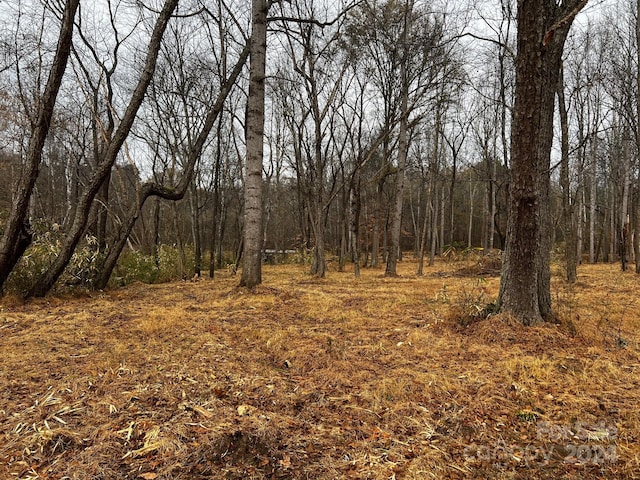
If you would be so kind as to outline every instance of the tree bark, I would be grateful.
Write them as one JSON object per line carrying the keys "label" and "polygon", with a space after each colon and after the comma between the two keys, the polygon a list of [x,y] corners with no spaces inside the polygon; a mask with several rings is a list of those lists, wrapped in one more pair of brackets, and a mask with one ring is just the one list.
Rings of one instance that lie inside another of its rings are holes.
{"label": "tree bark", "polygon": [[4,286],[7,278],[32,241],[32,235],[27,217],[29,209],[29,203],[39,172],[44,144],[47,137],[57,97],[66,68],[71,50],[75,16],[80,0],[68,0],[65,5],[59,37],[53,62],[44,92],[38,107],[37,117],[27,149],[25,170],[13,201],[13,205],[0,244],[0,291]]}
{"label": "tree bark", "polygon": [[498,304],[501,311],[510,313],[526,325],[532,325],[552,318],[550,284],[550,155],[553,139],[553,123],[556,87],[558,82],[564,44],[574,17],[585,4],[587,0],[576,0],[557,6],[555,0],[518,0],[518,22],[515,101],[511,137],[511,176],[507,234]]}
{"label": "tree bark", "polygon": [[246,166],[244,188],[244,251],[243,266],[240,285],[251,289],[262,283],[261,261],[263,212],[262,207],[262,180],[265,104],[265,78],[267,23],[268,3],[264,0],[252,0],[252,33],[250,41],[250,66],[249,89],[247,112]]}

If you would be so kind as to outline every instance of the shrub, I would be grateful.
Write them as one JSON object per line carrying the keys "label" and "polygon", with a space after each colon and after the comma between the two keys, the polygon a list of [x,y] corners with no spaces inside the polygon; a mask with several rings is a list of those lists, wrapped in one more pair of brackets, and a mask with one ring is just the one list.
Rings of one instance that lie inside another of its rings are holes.
{"label": "shrub", "polygon": [[154,256],[138,251],[128,250],[122,253],[111,281],[112,285],[125,285],[137,281],[145,283],[161,283],[184,278],[191,272],[194,264],[194,253],[192,249],[187,249],[185,253],[185,265],[181,266],[180,252],[177,247],[163,244],[158,247],[157,260]]}
{"label": "shrub", "polygon": [[[62,233],[56,223],[47,228],[44,224],[34,225],[34,240],[20,260],[11,274],[7,282],[6,291],[21,294],[25,293],[47,270],[60,253]],[[68,265],[56,285],[56,290],[71,287],[91,288],[94,279],[102,263],[97,241],[95,237],[87,235],[74,253]]]}

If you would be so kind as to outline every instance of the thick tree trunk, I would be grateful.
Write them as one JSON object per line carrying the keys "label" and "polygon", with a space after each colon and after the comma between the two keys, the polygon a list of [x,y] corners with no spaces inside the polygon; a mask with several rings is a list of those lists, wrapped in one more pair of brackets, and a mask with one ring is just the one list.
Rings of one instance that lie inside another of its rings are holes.
{"label": "thick tree trunk", "polygon": [[550,155],[553,138],[553,123],[556,87],[558,82],[564,43],[574,16],[586,4],[586,0],[563,3],[561,7],[557,6],[555,0],[518,0],[518,30],[515,99],[511,146],[511,176],[507,238],[498,303],[501,311],[511,313],[527,326],[552,319],[550,284],[550,227]]}
{"label": "thick tree trunk", "polygon": [[262,283],[261,263],[263,210],[262,205],[262,179],[263,157],[264,127],[266,47],[268,3],[264,0],[252,0],[252,33],[250,43],[250,69],[246,127],[247,131],[246,148],[247,152],[244,188],[244,253],[243,266],[240,285],[251,289]]}
{"label": "thick tree trunk", "polygon": [[13,199],[13,205],[0,242],[0,291],[4,287],[4,283],[32,240],[32,236],[27,218],[30,200],[39,172],[44,144],[48,133],[57,97],[67,64],[71,49],[75,16],[80,0],[68,0],[65,6],[56,51],[45,89],[38,107],[37,117],[27,149],[26,158],[26,165],[16,194]]}

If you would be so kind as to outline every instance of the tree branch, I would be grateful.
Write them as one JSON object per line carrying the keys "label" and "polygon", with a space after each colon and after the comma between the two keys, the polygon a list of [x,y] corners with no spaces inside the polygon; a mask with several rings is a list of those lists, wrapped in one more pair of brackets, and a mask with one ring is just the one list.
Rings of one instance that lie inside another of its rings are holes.
{"label": "tree branch", "polygon": [[566,8],[570,10],[565,14],[558,20],[552,25],[545,35],[543,41],[543,47],[547,47],[553,38],[556,31],[567,26],[571,24],[576,15],[588,4],[588,0],[576,0],[576,4],[572,9],[570,4]]}

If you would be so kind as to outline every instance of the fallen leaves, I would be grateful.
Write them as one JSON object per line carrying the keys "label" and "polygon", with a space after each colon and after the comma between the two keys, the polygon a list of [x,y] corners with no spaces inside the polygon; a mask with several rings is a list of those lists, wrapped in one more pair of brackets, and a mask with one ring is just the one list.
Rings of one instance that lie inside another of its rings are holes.
{"label": "fallen leaves", "polygon": [[[580,319],[580,337],[567,335],[560,327],[525,328],[496,315],[463,328],[450,315],[458,291],[471,291],[479,284],[474,278],[448,275],[460,267],[439,265],[447,275],[411,276],[415,265],[405,261],[401,278],[387,279],[375,270],[364,270],[356,283],[351,274],[330,273],[325,281],[310,280],[299,266],[282,266],[265,269],[266,285],[249,294],[235,287],[237,280],[231,276],[178,285],[136,285],[91,299],[68,299],[47,304],[46,299],[19,306],[20,328],[5,327],[0,336],[0,407],[0,478],[138,478],[143,480],[208,478],[423,479],[427,473],[438,478],[518,478],[519,470],[497,470],[486,463],[465,461],[464,448],[473,444],[480,448],[551,441],[535,435],[542,419],[559,428],[577,418],[591,425],[615,422],[617,435],[595,427],[585,429],[584,441],[606,449],[618,446],[618,460],[569,472],[561,461],[525,473],[540,478],[628,478],[635,470],[640,448],[635,441],[640,427],[636,411],[640,400],[638,339],[640,312],[622,308],[638,280],[606,265],[581,267],[591,274],[567,294],[557,282],[559,310],[568,304]],[[612,338],[611,317],[628,343],[624,350],[603,342],[598,327]],[[498,280],[490,277],[478,287],[489,297],[497,293]]]}

